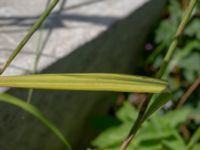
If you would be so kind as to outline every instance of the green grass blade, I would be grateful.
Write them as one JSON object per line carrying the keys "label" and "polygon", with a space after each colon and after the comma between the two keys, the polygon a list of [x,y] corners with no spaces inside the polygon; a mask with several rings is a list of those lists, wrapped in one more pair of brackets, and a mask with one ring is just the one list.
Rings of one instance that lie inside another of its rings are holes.
{"label": "green grass blade", "polygon": [[36,31],[42,24],[48,16],[53,9],[57,4],[60,1],[58,0],[52,0],[52,1],[49,5],[44,12],[34,24],[29,31],[21,41],[13,52],[9,57],[7,60],[0,69],[0,73],[1,75],[13,60],[26,44],[30,39],[32,36]]}
{"label": "green grass blade", "polygon": [[130,92],[136,92],[157,93],[163,91],[166,87],[167,83],[165,81],[149,78],[147,77],[133,76],[117,74],[95,73],[90,73],[86,74],[45,74],[18,76],[0,76],[0,86],[5,87],[31,88],[43,89],[66,90],[74,90],[105,91],[109,91]]}
{"label": "green grass blade", "polygon": [[28,112],[38,119],[40,121],[54,133],[63,143],[66,147],[67,150],[71,150],[70,144],[68,142],[65,138],[64,136],[58,128],[55,128],[57,127],[43,115],[36,107],[28,103],[27,103],[24,101],[12,96],[7,94],[2,94],[1,92],[0,97],[0,101],[3,102],[10,103],[8,104],[14,105],[18,107],[19,107],[27,112]]}
{"label": "green grass blade", "polygon": [[176,32],[174,39],[172,40],[170,46],[169,44],[169,49],[168,49],[163,61],[162,65],[161,66],[159,71],[156,76],[159,78],[163,79],[165,77],[165,73],[174,54],[179,40],[181,35],[182,35],[187,24],[190,18],[196,4],[198,0],[190,0],[190,2],[188,8],[186,10],[185,14],[184,14],[180,24]]}
{"label": "green grass blade", "polygon": [[150,116],[161,107],[164,105],[171,99],[172,95],[170,92],[166,91],[161,93],[160,93],[155,99],[149,107],[146,112],[144,116],[146,117],[144,117],[145,119],[148,118]]}
{"label": "green grass blade", "polygon": [[191,150],[195,145],[196,144],[197,144],[200,138],[200,125],[193,135],[190,140],[187,146],[187,150]]}

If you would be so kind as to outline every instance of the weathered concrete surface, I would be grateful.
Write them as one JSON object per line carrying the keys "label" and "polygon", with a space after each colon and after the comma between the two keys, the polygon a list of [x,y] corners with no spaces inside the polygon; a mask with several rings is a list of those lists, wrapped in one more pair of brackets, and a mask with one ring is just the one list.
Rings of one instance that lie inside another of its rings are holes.
{"label": "weathered concrete surface", "polygon": [[[68,49],[68,41],[63,39],[60,44],[60,40],[55,40],[60,36],[64,39],[69,35],[60,35],[64,30],[58,29],[54,29],[52,33],[50,38],[54,36],[52,40],[49,39],[47,44],[44,49],[51,49],[51,53],[47,55],[58,56],[59,60],[55,60],[50,63],[48,68],[44,69],[45,65],[40,68],[42,73],[69,72],[105,72],[128,73],[133,72],[139,58],[139,54],[143,46],[146,36],[158,17],[163,7],[164,1],[157,0],[153,0],[148,3],[143,4],[142,6],[132,12],[131,9],[126,13],[130,13],[128,17],[121,16],[125,18],[112,25],[106,26],[110,28],[106,32],[100,33],[106,29],[104,29],[94,35],[93,40],[84,44],[83,43],[78,46],[70,46],[73,51]],[[91,137],[91,127],[89,121],[91,116],[105,113],[109,106],[109,105],[116,95],[116,93],[106,92],[79,92],[51,91],[45,90],[41,91],[37,90],[34,93],[31,103],[35,105],[51,119],[63,132],[72,144],[75,150],[81,150],[88,142]],[[6,104],[0,104],[0,149],[7,150],[36,150],[40,149],[47,150],[59,150],[63,149],[63,145],[55,137],[52,133],[37,121],[33,117],[14,107]],[[26,99],[28,91],[19,89],[13,89],[8,92],[11,93],[22,98]],[[89,29],[91,28],[83,26],[83,28],[89,28],[88,32],[84,32],[80,36],[74,32],[70,37],[76,36],[78,40],[85,39],[90,34]],[[67,30],[77,30],[79,23],[76,24],[76,28],[69,28],[73,26],[67,23],[66,26]],[[13,72],[8,70],[5,74],[24,73],[23,71],[15,71]],[[61,55],[59,50],[54,53],[52,52],[59,46],[62,51],[67,51]],[[55,22],[62,22],[64,18],[54,17],[52,19],[57,18]],[[43,51],[44,59],[44,63],[46,60],[47,52]],[[50,20],[48,26],[51,27],[51,23],[56,23]],[[59,42],[53,46],[52,41]],[[27,59],[26,61],[30,66],[27,68],[32,68]],[[106,1],[109,9],[109,0]],[[122,3],[116,7],[121,8]],[[131,5],[132,0],[129,0],[129,5]],[[49,30],[46,26],[44,31]],[[105,12],[103,11],[99,11],[100,14]],[[54,30],[59,31],[54,34]],[[82,29],[78,28],[77,32]],[[99,35],[95,39],[95,35]],[[122,9],[117,10],[122,12]],[[34,39],[32,41],[34,44]]]}
{"label": "weathered concrete surface", "polygon": [[[126,16],[131,12],[135,10],[148,1],[149,0],[78,0],[62,0],[56,8],[48,19],[46,24],[43,30],[41,30],[42,34],[42,41],[45,41],[43,47],[41,56],[40,61],[38,65],[37,70],[41,70],[45,68],[50,65],[57,60],[69,54],[81,45],[87,42],[96,37],[101,33],[109,28],[113,23],[122,18]],[[47,0],[36,0],[32,1],[22,0],[18,1],[14,0],[0,0],[0,64],[2,64],[8,57],[21,39],[33,23],[38,17],[45,8],[48,2]],[[33,67],[34,63],[39,35],[36,33],[31,40],[25,47],[22,52],[18,55],[14,61],[4,74],[5,75],[11,75],[29,73],[33,71]]]}

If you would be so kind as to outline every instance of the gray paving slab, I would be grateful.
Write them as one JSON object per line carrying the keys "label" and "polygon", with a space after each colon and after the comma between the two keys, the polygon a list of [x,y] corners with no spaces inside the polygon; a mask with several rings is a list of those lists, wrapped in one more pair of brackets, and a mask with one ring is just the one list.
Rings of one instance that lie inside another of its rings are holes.
{"label": "gray paving slab", "polygon": [[[115,22],[125,17],[148,1],[149,0],[62,0],[48,19],[45,26],[35,34],[22,51],[15,59],[8,69],[5,71],[4,75],[17,75],[21,74],[32,73],[33,71],[36,54],[38,43],[43,42],[41,56],[37,67],[37,71],[40,71],[53,63],[59,59],[69,54],[80,46],[93,39],[106,30]],[[0,64],[3,64],[8,57],[33,23],[40,15],[50,1],[44,0],[36,0],[32,1],[28,0],[0,0]],[[40,40],[38,36],[42,36]]]}

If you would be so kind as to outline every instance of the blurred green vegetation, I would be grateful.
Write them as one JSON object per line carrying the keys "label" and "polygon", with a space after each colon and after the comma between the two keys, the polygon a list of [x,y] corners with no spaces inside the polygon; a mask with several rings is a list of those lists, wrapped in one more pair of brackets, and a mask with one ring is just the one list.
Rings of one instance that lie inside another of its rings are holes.
{"label": "blurred green vegetation", "polygon": [[[200,125],[200,88],[199,86],[195,89],[181,108],[176,109],[177,104],[191,85],[200,77],[200,1],[198,1],[197,7],[193,13],[192,17],[185,30],[182,37],[181,37],[174,56],[171,61],[167,72],[170,74],[168,78],[170,89],[172,90],[173,96],[172,100],[160,111],[153,115],[143,126],[134,140],[130,145],[129,150],[135,149],[138,150],[184,150],[188,149],[187,145],[192,136]],[[160,21],[149,36],[145,45],[144,55],[144,59],[140,68],[144,68],[144,70],[139,69],[144,74],[153,76],[158,71],[164,56],[169,45],[172,40],[174,35],[181,20],[182,15],[184,11],[188,6],[189,0],[170,0],[164,10]],[[138,105],[142,102],[133,102],[129,96],[128,100],[123,100],[122,106],[118,109],[114,109],[113,113],[105,120],[102,116],[100,120],[101,124],[107,124],[107,128],[104,128],[97,138],[92,141],[89,149],[96,150],[117,150],[120,146],[121,142],[126,136],[137,116],[138,112]],[[195,143],[191,149],[196,150],[200,150],[200,143]],[[94,128],[98,128],[96,125]]]}
{"label": "blurred green vegetation", "polygon": [[[174,56],[170,63],[168,71],[170,74],[168,81],[173,92],[174,98],[175,101],[179,99],[193,82],[200,76],[200,6],[200,1],[198,1],[198,6],[193,13],[192,17],[183,34],[181,38]],[[167,48],[177,28],[182,16],[184,10],[187,4],[188,0],[176,1],[178,0],[170,0],[168,5],[166,9],[163,13],[163,18],[160,23],[157,29],[153,33],[154,38],[150,40],[151,41],[147,43],[150,44],[152,48],[151,54],[148,57],[146,64],[147,64],[147,73],[150,69],[155,73],[158,69],[161,63]],[[195,91],[190,97],[188,101],[189,103],[193,103],[195,106],[199,105],[200,93],[199,90],[195,90]]]}
{"label": "blurred green vegetation", "polygon": [[[188,107],[166,113],[157,113],[153,115],[149,121],[145,122],[139,133],[130,145],[128,150],[134,150],[132,149],[141,150],[169,150],[173,149],[180,150],[184,150],[186,147],[184,140],[179,133],[179,126],[182,124],[187,122],[187,118],[189,117],[192,109]],[[129,103],[125,102],[121,108],[116,112],[116,116],[119,121],[121,121],[121,124],[107,129],[96,138],[91,144],[98,149],[109,150],[118,150],[120,146],[121,140],[125,138],[137,116],[138,110]],[[196,144],[195,146],[200,149],[200,145]]]}

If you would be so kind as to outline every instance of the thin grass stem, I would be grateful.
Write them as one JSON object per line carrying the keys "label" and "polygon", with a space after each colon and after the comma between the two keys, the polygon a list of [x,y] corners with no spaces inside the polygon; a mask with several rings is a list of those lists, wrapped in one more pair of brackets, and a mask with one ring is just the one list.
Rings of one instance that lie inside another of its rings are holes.
{"label": "thin grass stem", "polygon": [[178,102],[176,106],[176,109],[178,109],[186,102],[189,97],[193,92],[200,84],[200,77],[198,77],[188,89],[183,95]]}
{"label": "thin grass stem", "polygon": [[60,1],[58,0],[52,0],[52,1],[44,12],[34,24],[25,36],[21,41],[13,52],[9,57],[7,60],[0,69],[0,74],[2,74],[10,64],[13,60],[19,53],[26,44],[30,39],[32,36],[36,31],[43,23],[53,9],[57,4]]}
{"label": "thin grass stem", "polygon": [[[38,37],[37,46],[36,51],[36,55],[33,66],[33,73],[36,74],[37,73],[37,69],[38,65],[42,50],[42,33],[41,29],[45,28],[44,27],[44,22],[43,25],[41,25]],[[33,92],[34,90],[33,89],[29,89],[28,91],[27,102],[30,103],[32,98]]]}
{"label": "thin grass stem", "polygon": [[[163,62],[158,73],[156,75],[157,78],[162,79],[165,77],[165,73],[171,59],[174,54],[178,41],[184,30],[189,20],[193,10],[197,2],[197,0],[191,0],[189,5],[184,15],[178,28],[174,38],[171,43],[164,58]],[[138,130],[141,127],[142,123],[148,118],[145,118],[147,109],[148,109],[149,104],[152,100],[154,96],[150,95],[143,103],[140,110],[137,118],[128,135],[123,142],[121,146],[120,150],[126,150],[128,146],[135,136]]]}
{"label": "thin grass stem", "polygon": [[185,28],[190,18],[196,3],[197,3],[197,0],[191,0],[189,5],[187,9],[186,10],[185,14],[184,14],[180,24],[178,28],[174,38],[171,43],[164,58],[163,62],[157,75],[155,76],[158,78],[164,79],[162,78],[164,78],[164,74],[167,69],[167,68],[172,57],[173,56],[177,46],[180,36],[182,35]]}

